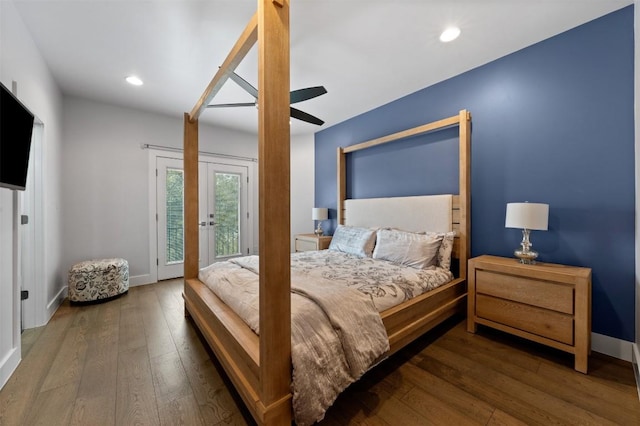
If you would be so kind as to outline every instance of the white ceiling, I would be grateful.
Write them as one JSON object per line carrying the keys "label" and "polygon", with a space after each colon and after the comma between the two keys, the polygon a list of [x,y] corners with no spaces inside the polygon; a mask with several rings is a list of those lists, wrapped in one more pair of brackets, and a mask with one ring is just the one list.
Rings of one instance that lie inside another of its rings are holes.
{"label": "white ceiling", "polygon": [[[295,106],[326,121],[323,127],[292,120],[292,134],[314,132],[493,60],[630,4],[630,0],[291,0],[291,89],[324,84],[329,93]],[[147,110],[178,117],[191,110],[256,9],[257,0],[13,0],[64,94]],[[208,109],[201,117],[201,122],[253,132],[257,130],[257,111],[253,108]],[[249,102],[254,100],[230,80],[215,99],[214,103]],[[257,56],[255,47],[237,69],[238,74],[257,87]],[[441,30],[452,24],[459,26],[463,32],[456,41],[446,44],[437,40]],[[130,74],[136,74],[146,82],[142,87],[129,86],[123,79]]]}

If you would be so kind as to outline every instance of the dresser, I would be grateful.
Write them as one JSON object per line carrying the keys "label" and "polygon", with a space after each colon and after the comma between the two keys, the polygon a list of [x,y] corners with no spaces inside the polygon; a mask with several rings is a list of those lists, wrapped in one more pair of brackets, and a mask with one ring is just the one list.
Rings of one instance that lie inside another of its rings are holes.
{"label": "dresser", "polygon": [[318,236],[314,234],[299,234],[295,236],[295,251],[298,252],[318,250],[323,250],[328,248],[332,238],[331,236]]}
{"label": "dresser", "polygon": [[469,332],[475,333],[478,323],[574,354],[576,370],[586,374],[590,349],[591,327],[591,269],[546,263],[522,264],[516,259],[484,255],[469,260],[468,277],[468,307],[467,328]]}

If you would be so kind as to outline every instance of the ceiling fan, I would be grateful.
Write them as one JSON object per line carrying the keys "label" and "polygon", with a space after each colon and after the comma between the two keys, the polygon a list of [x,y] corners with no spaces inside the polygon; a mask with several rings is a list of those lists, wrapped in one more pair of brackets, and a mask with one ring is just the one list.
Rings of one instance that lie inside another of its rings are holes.
{"label": "ceiling fan", "polygon": [[[230,74],[230,78],[248,93],[255,98],[254,102],[237,103],[217,104],[208,105],[207,108],[243,107],[252,106],[257,106],[258,91],[256,88],[234,72]],[[290,103],[292,104],[318,97],[328,92],[323,86],[315,86],[292,91],[290,93]],[[299,120],[318,125],[324,124],[324,121],[312,115],[292,107],[290,107],[290,116]]]}

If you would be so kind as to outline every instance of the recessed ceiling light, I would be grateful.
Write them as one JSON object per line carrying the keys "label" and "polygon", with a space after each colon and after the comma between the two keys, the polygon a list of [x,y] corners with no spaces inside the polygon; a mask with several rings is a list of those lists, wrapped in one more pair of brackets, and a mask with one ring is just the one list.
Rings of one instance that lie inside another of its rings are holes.
{"label": "recessed ceiling light", "polygon": [[449,42],[454,40],[459,36],[461,32],[459,28],[457,27],[449,27],[442,32],[440,36],[440,41],[445,42]]}
{"label": "recessed ceiling light", "polygon": [[125,80],[130,84],[132,85],[139,86],[143,85],[143,81],[139,78],[137,76],[133,76],[133,75],[132,76],[128,76]]}

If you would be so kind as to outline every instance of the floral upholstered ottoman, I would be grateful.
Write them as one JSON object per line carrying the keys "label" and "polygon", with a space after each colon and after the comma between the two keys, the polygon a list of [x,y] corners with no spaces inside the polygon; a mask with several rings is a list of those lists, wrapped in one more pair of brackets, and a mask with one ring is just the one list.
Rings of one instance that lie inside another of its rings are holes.
{"label": "floral upholstered ottoman", "polygon": [[81,262],[73,266],[69,271],[68,279],[69,299],[72,302],[89,302],[112,298],[127,292],[129,287],[129,271],[128,262],[124,259],[114,258],[108,259],[92,260]]}

